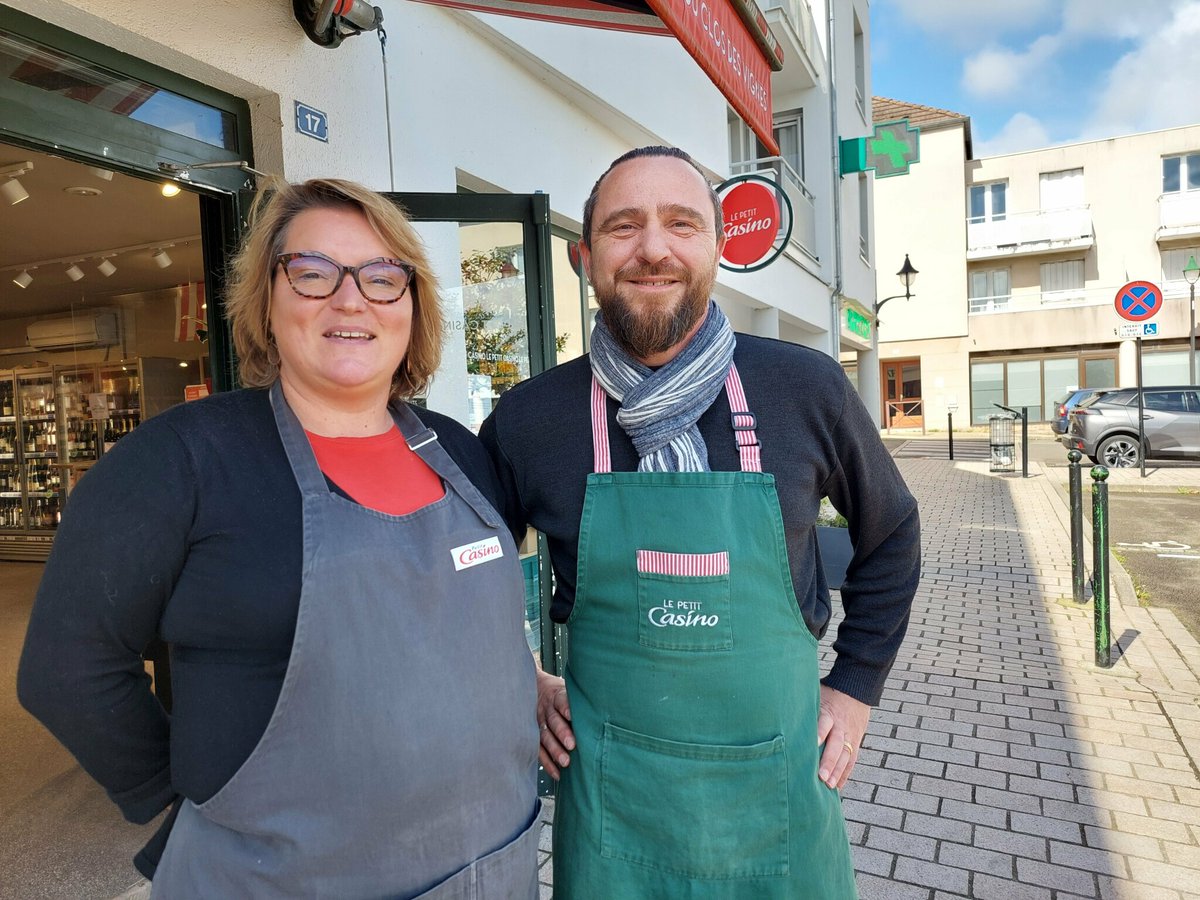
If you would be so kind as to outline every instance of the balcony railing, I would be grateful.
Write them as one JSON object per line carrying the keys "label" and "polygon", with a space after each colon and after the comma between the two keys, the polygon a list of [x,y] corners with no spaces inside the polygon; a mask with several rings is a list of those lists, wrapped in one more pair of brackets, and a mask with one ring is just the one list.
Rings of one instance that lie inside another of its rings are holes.
{"label": "balcony railing", "polygon": [[732,173],[736,175],[754,173],[774,181],[791,202],[793,220],[791,242],[796,245],[815,261],[819,259],[816,250],[816,223],[815,198],[789,163],[781,157],[766,157],[732,164]]}
{"label": "balcony railing", "polygon": [[1164,194],[1159,197],[1160,223],[1157,239],[1200,235],[1200,189],[1182,192]]}
{"label": "balcony railing", "polygon": [[1074,306],[1112,304],[1120,285],[1110,287],[1078,288],[1053,291],[1027,292],[1022,293],[969,298],[969,313],[973,315],[980,314],[1024,312]]}
{"label": "balcony railing", "polygon": [[967,223],[968,259],[981,259],[1060,251],[1093,246],[1094,238],[1090,207],[1083,206],[1070,208],[1008,214],[1002,218],[985,220],[969,217]]}

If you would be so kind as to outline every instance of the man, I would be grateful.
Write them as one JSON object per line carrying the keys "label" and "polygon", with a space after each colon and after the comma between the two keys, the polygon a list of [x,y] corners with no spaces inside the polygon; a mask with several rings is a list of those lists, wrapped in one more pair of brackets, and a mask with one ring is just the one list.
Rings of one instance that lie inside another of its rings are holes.
{"label": "man", "polygon": [[[506,490],[508,523],[519,536],[529,523],[546,534],[557,581],[551,617],[570,626],[565,680],[539,673],[541,764],[561,782],[555,820],[555,898],[762,898],[830,900],[854,896],[854,881],[837,789],[846,782],[905,630],[919,574],[918,509],[836,360],[800,346],[734,333],[711,295],[723,238],[719,200],[687,153],[653,146],[625,154],[599,179],[585,206],[580,254],[600,306],[590,356],[564,364],[508,392],[481,430]],[[825,495],[847,517],[855,550],[841,594],[846,616],[838,631],[833,668],[819,685],[816,646],[830,619],[830,602],[812,525]]]}

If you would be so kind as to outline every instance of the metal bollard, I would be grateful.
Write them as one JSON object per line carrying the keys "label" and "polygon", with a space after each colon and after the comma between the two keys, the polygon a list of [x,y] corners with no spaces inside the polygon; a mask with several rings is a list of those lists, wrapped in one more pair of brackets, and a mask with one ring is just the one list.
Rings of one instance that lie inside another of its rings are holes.
{"label": "metal bollard", "polygon": [[1021,443],[1022,465],[1022,478],[1029,478],[1028,465],[1028,406],[1021,406],[1021,413],[1022,430]]}
{"label": "metal bollard", "polygon": [[954,460],[953,426],[953,412],[947,412],[948,424],[948,443],[949,459]]}
{"label": "metal bollard", "polygon": [[1111,666],[1109,592],[1110,586],[1108,556],[1109,549],[1108,528],[1108,487],[1106,482],[1109,472],[1105,466],[1098,465],[1091,468],[1093,510],[1093,573],[1094,609],[1095,662],[1098,667],[1107,668]]}
{"label": "metal bollard", "polygon": [[1081,460],[1083,455],[1077,450],[1068,451],[1069,469],[1069,484],[1073,601],[1078,604],[1085,604],[1085,568],[1082,502]]}

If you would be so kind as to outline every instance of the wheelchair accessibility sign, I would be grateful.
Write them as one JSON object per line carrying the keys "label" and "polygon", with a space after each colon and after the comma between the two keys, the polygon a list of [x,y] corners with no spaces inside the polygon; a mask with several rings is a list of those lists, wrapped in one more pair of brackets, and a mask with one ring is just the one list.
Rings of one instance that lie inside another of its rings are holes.
{"label": "wheelchair accessibility sign", "polygon": [[1158,323],[1139,322],[1120,325],[1117,330],[1118,337],[1123,338],[1128,338],[1149,337],[1158,335]]}

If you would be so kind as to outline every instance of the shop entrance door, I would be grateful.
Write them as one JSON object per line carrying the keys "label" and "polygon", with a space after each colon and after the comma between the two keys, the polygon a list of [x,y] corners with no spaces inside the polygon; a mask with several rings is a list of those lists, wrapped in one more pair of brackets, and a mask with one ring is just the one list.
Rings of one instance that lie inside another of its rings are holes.
{"label": "shop entrance door", "polygon": [[448,333],[440,373],[426,401],[430,407],[454,416],[476,432],[501,395],[509,388],[555,364],[554,327],[550,272],[549,200],[548,195],[397,193],[389,195],[403,206],[425,240],[441,290]]}
{"label": "shop entrance door", "polygon": [[[424,402],[431,408],[455,417],[476,432],[501,395],[515,384],[556,364],[556,338],[550,257],[551,237],[548,194],[394,193],[391,198],[403,206],[425,240],[440,287],[447,330],[441,369]],[[532,531],[520,547],[526,582],[527,639],[547,671],[559,672],[562,642],[548,616],[552,585],[544,538]]]}
{"label": "shop entrance door", "polygon": [[906,360],[888,360],[881,364],[882,372],[881,380],[885,386],[884,401],[884,421],[887,428],[924,428],[920,359],[908,359]]}

